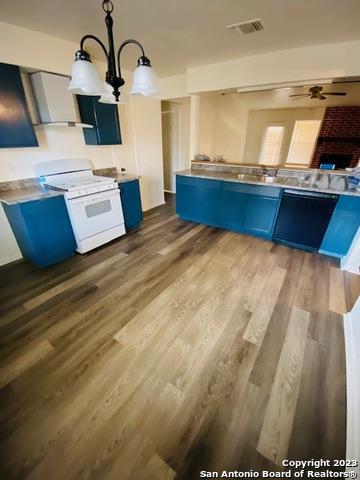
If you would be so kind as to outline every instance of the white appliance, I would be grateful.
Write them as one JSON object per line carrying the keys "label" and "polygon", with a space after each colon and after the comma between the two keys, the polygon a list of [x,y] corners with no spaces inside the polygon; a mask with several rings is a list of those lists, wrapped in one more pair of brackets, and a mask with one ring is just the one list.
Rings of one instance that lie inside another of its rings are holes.
{"label": "white appliance", "polygon": [[35,164],[35,172],[46,186],[65,191],[64,195],[72,226],[77,243],[77,249],[78,253],[84,253],[108,242],[126,233],[119,189],[114,178],[93,175],[90,161],[86,159],[72,159],[70,160],[59,160]]}
{"label": "white appliance", "polygon": [[68,90],[69,77],[46,72],[30,73],[30,78],[32,89],[36,102],[37,110],[40,122],[38,125],[60,127],[70,127],[93,128],[93,126],[81,122],[77,104],[75,96]]}

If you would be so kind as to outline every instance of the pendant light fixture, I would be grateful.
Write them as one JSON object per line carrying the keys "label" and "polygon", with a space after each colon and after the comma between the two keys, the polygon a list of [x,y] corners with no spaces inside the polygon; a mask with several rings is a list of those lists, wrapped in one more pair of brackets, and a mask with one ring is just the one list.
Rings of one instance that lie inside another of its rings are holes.
{"label": "pendant light fixture", "polygon": [[[75,55],[75,61],[72,68],[72,76],[68,89],[75,94],[101,96],[99,101],[103,103],[115,103],[119,102],[120,92],[121,87],[125,84],[125,80],[122,78],[120,60],[124,47],[130,44],[134,44],[141,50],[141,55],[138,60],[138,64],[134,72],[132,89],[130,93],[135,95],[154,96],[160,93],[158,86],[156,75],[151,66],[150,60],[146,57],[142,45],[137,41],[133,39],[128,39],[121,44],[117,52],[117,57],[115,57],[115,52],[113,36],[113,19],[111,15],[113,11],[113,5],[111,0],[103,0],[102,7],[106,14],[105,18],[105,22],[107,29],[109,50],[107,50],[103,42],[95,36],[91,35],[85,35],[80,42],[80,48]],[[90,56],[84,49],[84,43],[90,39],[96,41],[101,47],[105,55],[107,63],[107,70],[105,79],[105,83],[101,79],[95,67],[91,61]]]}

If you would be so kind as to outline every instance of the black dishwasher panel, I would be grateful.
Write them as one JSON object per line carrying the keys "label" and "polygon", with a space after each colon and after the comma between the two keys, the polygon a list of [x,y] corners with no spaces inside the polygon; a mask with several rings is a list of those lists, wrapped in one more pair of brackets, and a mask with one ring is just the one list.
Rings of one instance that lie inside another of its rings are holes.
{"label": "black dishwasher panel", "polygon": [[283,195],[273,235],[273,240],[307,250],[312,251],[318,251],[320,247],[338,199],[338,195],[332,194],[327,194],[297,190],[286,190]]}

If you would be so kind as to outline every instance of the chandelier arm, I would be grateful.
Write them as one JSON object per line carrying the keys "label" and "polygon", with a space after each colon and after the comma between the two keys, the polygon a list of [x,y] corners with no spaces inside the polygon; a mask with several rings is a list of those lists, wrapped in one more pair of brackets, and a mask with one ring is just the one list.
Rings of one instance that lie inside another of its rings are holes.
{"label": "chandelier arm", "polygon": [[121,70],[120,57],[123,49],[126,45],[130,44],[134,44],[138,46],[141,51],[142,55],[142,57],[145,57],[145,52],[143,46],[137,41],[133,39],[127,39],[121,44],[118,50],[117,57],[118,65],[118,69],[119,77],[122,78],[121,75]]}
{"label": "chandelier arm", "polygon": [[109,61],[109,56],[105,46],[102,41],[95,36],[93,35],[86,35],[81,39],[80,44],[80,50],[83,51],[84,51],[84,44],[86,40],[91,39],[97,42],[101,47],[106,57],[108,63]]}

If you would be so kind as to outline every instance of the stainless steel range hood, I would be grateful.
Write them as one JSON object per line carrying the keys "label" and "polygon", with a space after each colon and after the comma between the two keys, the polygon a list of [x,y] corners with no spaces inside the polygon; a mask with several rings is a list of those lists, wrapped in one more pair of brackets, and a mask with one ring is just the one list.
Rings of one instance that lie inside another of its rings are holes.
{"label": "stainless steel range hood", "polygon": [[30,73],[31,86],[35,99],[39,121],[34,124],[38,126],[61,127],[70,127],[93,128],[90,124],[81,123],[77,103],[75,96],[67,90],[69,82],[69,77],[45,72]]}

